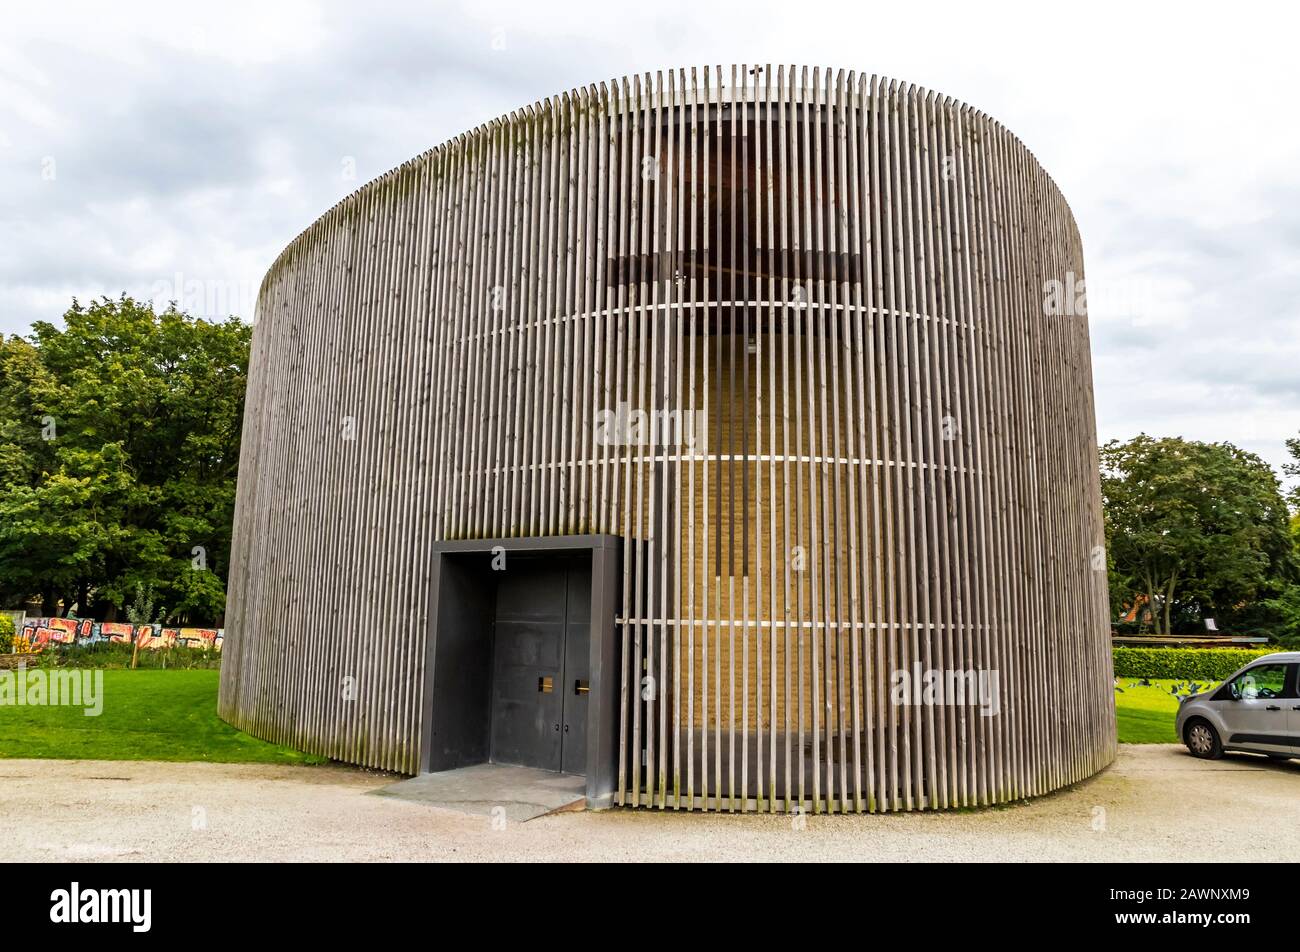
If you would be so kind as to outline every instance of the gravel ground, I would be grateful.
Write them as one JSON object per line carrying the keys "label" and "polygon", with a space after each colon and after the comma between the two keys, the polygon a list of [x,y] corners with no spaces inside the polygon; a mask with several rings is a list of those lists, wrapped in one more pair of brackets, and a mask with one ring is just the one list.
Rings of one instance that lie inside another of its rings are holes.
{"label": "gravel ground", "polygon": [[1099,776],[1055,795],[1002,808],[943,813],[808,818],[802,830],[788,817],[666,814],[644,810],[556,814],[494,830],[489,819],[368,794],[395,779],[389,775],[333,766],[320,767],[141,762],[0,760],[0,829],[6,830],[6,860],[247,861],[605,860],[1004,861],[1237,859],[1243,838],[1268,819],[1267,836],[1249,836],[1251,861],[1291,860],[1300,854],[1300,762],[1276,763],[1241,754],[1214,763],[1195,760],[1177,745],[1122,746],[1116,763]]}

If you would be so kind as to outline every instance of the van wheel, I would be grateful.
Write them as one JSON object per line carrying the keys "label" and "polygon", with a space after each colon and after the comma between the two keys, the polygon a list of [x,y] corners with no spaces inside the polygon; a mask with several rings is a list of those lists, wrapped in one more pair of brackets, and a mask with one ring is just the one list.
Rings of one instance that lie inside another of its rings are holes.
{"label": "van wheel", "polygon": [[1185,743],[1191,753],[1198,758],[1207,759],[1219,759],[1223,753],[1222,745],[1216,730],[1209,722],[1200,718],[1190,721],[1185,730]]}

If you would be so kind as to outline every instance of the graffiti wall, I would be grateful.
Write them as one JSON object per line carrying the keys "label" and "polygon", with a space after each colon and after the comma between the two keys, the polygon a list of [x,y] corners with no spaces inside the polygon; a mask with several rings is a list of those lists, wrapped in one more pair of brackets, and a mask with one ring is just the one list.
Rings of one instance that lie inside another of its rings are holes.
{"label": "graffiti wall", "polygon": [[134,626],[128,623],[98,622],[87,619],[53,618],[27,618],[20,629],[21,638],[31,651],[39,652],[49,645],[71,644],[90,645],[107,642],[138,643],[141,650],[150,650],[174,646],[222,650],[224,629],[166,627],[159,625],[144,625]]}

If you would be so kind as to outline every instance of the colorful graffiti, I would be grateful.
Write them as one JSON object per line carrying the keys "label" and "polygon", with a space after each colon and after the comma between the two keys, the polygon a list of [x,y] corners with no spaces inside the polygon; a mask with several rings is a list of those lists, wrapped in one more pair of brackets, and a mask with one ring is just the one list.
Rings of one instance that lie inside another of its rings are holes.
{"label": "colorful graffiti", "polygon": [[29,644],[31,651],[40,652],[48,645],[75,644],[79,646],[109,642],[122,643],[138,643],[141,650],[152,650],[177,646],[191,648],[221,650],[224,637],[224,629],[166,627],[159,625],[134,625],[117,622],[97,622],[87,619],[53,618],[29,618],[25,620],[18,636]]}

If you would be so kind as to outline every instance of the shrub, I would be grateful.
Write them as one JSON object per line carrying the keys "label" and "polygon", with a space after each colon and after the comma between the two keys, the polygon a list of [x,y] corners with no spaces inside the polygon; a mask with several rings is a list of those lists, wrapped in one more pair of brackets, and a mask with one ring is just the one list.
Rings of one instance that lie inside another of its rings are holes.
{"label": "shrub", "polygon": [[8,615],[0,615],[0,653],[9,653],[13,650],[16,628],[13,619]]}
{"label": "shrub", "polygon": [[41,655],[41,665],[49,667],[111,668],[131,668],[134,654],[137,668],[144,669],[166,668],[201,669],[218,669],[221,663],[221,653],[211,648],[200,649],[175,646],[166,648],[144,649],[135,654],[133,644],[116,642],[101,642],[91,645],[69,645],[51,646]]}
{"label": "shrub", "polygon": [[1247,648],[1239,649],[1217,648],[1174,648],[1112,647],[1115,675],[1119,677],[1211,681],[1223,680],[1256,657],[1275,652],[1276,648]]}

